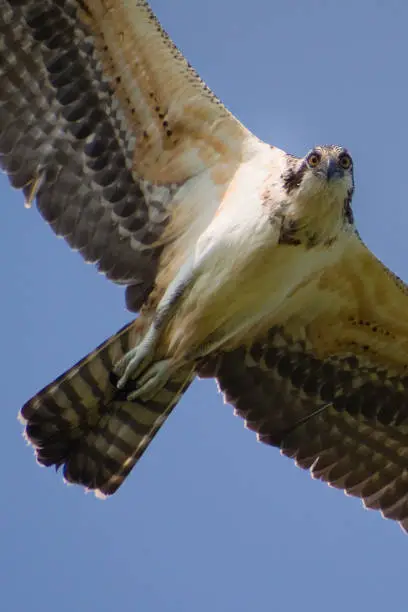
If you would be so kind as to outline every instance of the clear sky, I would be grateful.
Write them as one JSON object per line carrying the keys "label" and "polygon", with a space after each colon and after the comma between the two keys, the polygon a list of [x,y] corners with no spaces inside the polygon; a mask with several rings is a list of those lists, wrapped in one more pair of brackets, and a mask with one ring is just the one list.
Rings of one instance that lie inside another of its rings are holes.
{"label": "clear sky", "polygon": [[[0,176],[1,383],[2,397],[0,476],[2,485],[0,513],[0,608],[5,611],[78,612],[132,611],[145,612],[248,612],[252,610],[355,611],[406,611],[408,539],[397,525],[362,507],[360,502],[311,478],[274,449],[260,445],[219,396],[213,382],[196,382],[120,491],[104,503],[79,488],[65,486],[59,474],[36,466],[31,449],[25,446],[16,416],[22,403],[130,319],[124,307],[123,290],[108,283],[50,231],[34,209],[24,210],[22,195],[10,189],[5,176]],[[408,139],[408,3],[402,0],[208,0],[155,0],[152,4],[169,33],[212,88],[256,135],[300,156],[315,144],[337,142],[348,147],[354,157],[357,188],[353,206],[361,235],[381,260],[408,281],[407,143]]]}

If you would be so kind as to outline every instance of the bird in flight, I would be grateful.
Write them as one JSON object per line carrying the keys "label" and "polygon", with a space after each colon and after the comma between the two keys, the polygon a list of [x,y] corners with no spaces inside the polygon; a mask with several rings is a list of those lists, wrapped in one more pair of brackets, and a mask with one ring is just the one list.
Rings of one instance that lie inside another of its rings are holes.
{"label": "bird in flight", "polygon": [[27,402],[20,414],[41,465],[62,467],[64,478],[106,496],[116,492],[195,377],[214,377],[226,400],[262,442],[275,446],[315,477],[362,499],[366,507],[377,509],[408,531],[408,288],[362,243],[352,217],[353,161],[347,149],[336,145],[316,146],[300,159],[258,139],[239,122],[209,90],[168,37],[145,0],[0,0],[0,162],[14,187],[22,189],[27,207],[35,201],[40,213],[58,235],[114,282],[126,286],[126,305],[139,316]]}

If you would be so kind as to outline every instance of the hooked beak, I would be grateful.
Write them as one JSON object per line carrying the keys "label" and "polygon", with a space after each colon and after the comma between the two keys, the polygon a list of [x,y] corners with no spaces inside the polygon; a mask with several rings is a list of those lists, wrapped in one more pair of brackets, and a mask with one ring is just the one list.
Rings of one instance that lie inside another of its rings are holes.
{"label": "hooked beak", "polygon": [[334,178],[342,178],[344,174],[344,172],[342,168],[340,168],[336,160],[332,158],[328,160],[328,162],[326,170],[326,177],[328,181],[329,181]]}

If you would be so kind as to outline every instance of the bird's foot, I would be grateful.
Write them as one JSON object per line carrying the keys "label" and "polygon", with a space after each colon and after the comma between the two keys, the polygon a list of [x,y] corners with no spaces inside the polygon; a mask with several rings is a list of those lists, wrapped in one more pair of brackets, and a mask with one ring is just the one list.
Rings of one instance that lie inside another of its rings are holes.
{"label": "bird's foot", "polygon": [[129,381],[137,379],[149,366],[153,360],[154,356],[156,341],[155,335],[149,332],[139,345],[127,352],[118,363],[115,364],[114,369],[114,373],[119,379],[117,383],[117,389],[123,389]]}
{"label": "bird's foot", "polygon": [[137,380],[138,389],[131,392],[126,398],[130,401],[140,398],[144,401],[152,399],[163,387],[166,384],[174,370],[174,369],[171,365],[171,359],[165,359],[151,364]]}

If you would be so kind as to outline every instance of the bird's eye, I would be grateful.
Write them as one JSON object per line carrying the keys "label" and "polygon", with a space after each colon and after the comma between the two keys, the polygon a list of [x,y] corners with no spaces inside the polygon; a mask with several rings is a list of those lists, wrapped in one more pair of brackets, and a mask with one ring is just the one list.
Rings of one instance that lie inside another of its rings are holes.
{"label": "bird's eye", "polygon": [[339,163],[342,168],[346,170],[350,168],[352,164],[352,162],[351,158],[347,153],[343,153],[339,158]]}
{"label": "bird's eye", "polygon": [[307,158],[307,162],[309,166],[313,168],[317,166],[320,162],[321,160],[321,156],[320,154],[316,152],[311,152]]}

